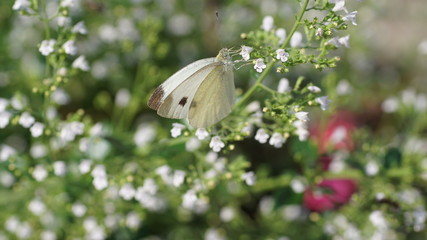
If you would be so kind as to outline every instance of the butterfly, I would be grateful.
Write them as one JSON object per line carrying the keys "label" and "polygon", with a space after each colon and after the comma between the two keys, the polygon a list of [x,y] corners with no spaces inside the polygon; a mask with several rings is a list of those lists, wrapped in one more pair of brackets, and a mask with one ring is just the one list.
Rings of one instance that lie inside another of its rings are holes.
{"label": "butterfly", "polygon": [[163,117],[175,119],[180,119],[187,118],[190,125],[196,128],[206,128],[218,122],[223,119],[231,112],[234,105],[235,97],[235,92],[233,68],[233,62],[231,58],[229,49],[222,48],[216,58],[208,58],[199,60],[192,63],[183,68],[171,76],[156,89],[151,96],[148,102],[148,106],[157,111],[157,114]]}

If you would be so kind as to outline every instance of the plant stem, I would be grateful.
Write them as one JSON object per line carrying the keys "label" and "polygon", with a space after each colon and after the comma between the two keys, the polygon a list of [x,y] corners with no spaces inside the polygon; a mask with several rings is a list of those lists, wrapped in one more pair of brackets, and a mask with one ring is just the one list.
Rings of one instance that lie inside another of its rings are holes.
{"label": "plant stem", "polygon": [[[240,101],[235,104],[234,109],[238,109],[241,105],[249,99],[253,93],[260,85],[274,65],[275,61],[275,59],[268,64],[266,68],[258,78],[256,82],[242,97]],[[280,48],[285,48],[286,46],[289,42],[291,38],[301,23],[302,18],[307,8],[307,7],[309,0],[305,0],[300,13],[289,34],[287,37],[286,41],[284,42]]]}

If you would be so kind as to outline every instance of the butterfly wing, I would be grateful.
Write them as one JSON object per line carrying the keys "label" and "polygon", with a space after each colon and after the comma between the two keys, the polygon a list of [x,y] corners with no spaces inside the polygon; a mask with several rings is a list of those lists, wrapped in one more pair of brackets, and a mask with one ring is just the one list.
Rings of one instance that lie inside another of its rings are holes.
{"label": "butterfly wing", "polygon": [[157,113],[161,116],[169,118],[174,118],[176,119],[187,118],[189,109],[195,95],[199,87],[204,80],[217,66],[222,64],[217,62],[213,62],[201,68],[200,68],[191,75],[175,88],[164,100],[158,109]]}
{"label": "butterfly wing", "polygon": [[164,103],[166,99],[176,88],[202,68],[207,66],[215,62],[215,58],[205,58],[207,59],[202,59],[192,63],[183,68],[174,74],[170,77],[155,90],[151,96],[148,102],[148,106],[153,109],[157,111],[159,110],[160,106]]}
{"label": "butterfly wing", "polygon": [[233,105],[234,107],[235,91],[233,69],[232,65],[223,63],[215,67],[204,80],[200,85],[191,103],[188,115],[189,122],[193,127],[204,128],[211,126],[224,118],[231,112]]}

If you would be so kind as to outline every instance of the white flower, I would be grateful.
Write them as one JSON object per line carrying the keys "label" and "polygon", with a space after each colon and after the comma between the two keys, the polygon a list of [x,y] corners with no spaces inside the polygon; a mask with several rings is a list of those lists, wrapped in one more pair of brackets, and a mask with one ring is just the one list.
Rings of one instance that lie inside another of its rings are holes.
{"label": "white flower", "polygon": [[352,91],[352,87],[349,82],[345,80],[341,80],[338,84],[336,88],[337,95],[347,95],[351,93]]}
{"label": "white flower", "polygon": [[3,111],[5,112],[0,112],[0,128],[5,128],[9,123],[11,115],[9,112]]}
{"label": "white flower", "polygon": [[89,71],[90,67],[89,68],[89,64],[85,57],[85,56],[82,55],[80,56],[76,59],[74,61],[72,64],[72,67],[78,69],[82,70],[83,71]]}
{"label": "white flower", "polygon": [[17,229],[16,231],[16,235],[18,238],[19,239],[27,239],[31,237],[33,231],[31,226],[28,222],[24,222],[20,224],[19,224]]}
{"label": "white flower", "polygon": [[195,133],[195,135],[199,140],[203,140],[209,137],[210,135],[208,131],[204,128],[198,128]]}
{"label": "white flower", "polygon": [[163,182],[164,182],[169,185],[172,184],[172,180],[173,178],[172,173],[172,169],[167,165],[162,165],[155,170],[156,174],[157,174],[162,178]]}
{"label": "white flower", "polygon": [[303,191],[307,188],[306,187],[304,183],[301,179],[297,178],[293,178],[290,184],[290,185],[292,189],[295,193],[300,193],[305,192]]}
{"label": "white flower", "polygon": [[350,21],[353,25],[357,25],[356,21],[356,17],[357,11],[352,11],[354,12],[348,13],[344,16],[343,17],[342,19],[345,21]]}
{"label": "white flower", "polygon": [[193,137],[189,139],[186,143],[185,148],[186,146],[186,151],[191,152],[193,152],[199,148],[201,144],[200,140],[196,139],[198,138]]}
{"label": "white flower", "polygon": [[205,240],[226,240],[225,236],[223,236],[223,233],[222,233],[216,229],[212,228],[210,228],[205,232],[204,239]]}
{"label": "white flower", "polygon": [[95,189],[100,190],[102,190],[106,188],[107,186],[108,188],[108,181],[106,176],[101,176],[103,177],[95,177],[93,180],[93,184],[95,188]]}
{"label": "white flower", "polygon": [[172,126],[173,126],[171,130],[170,129],[171,135],[174,139],[175,138],[181,135],[182,134],[182,130],[186,127],[184,125],[177,123],[173,123]]}
{"label": "white flower", "polygon": [[307,88],[310,92],[317,93],[321,92],[321,89],[319,87],[315,86],[308,86]]}
{"label": "white flower", "polygon": [[76,0],[62,0],[60,6],[63,7],[67,8],[72,7],[75,5]]}
{"label": "white flower", "polygon": [[16,0],[13,6],[12,5],[12,10],[19,11],[30,11],[31,9],[30,10],[31,2],[28,0]]}
{"label": "white flower", "polygon": [[260,110],[261,107],[259,101],[254,101],[250,103],[246,106],[246,111],[251,112],[249,113],[255,112],[259,110]]}
{"label": "white flower", "polygon": [[279,43],[280,45],[284,43],[286,39],[286,30],[282,28],[278,28],[280,29],[277,29],[275,34],[279,39]]}
{"label": "white flower", "polygon": [[249,172],[244,173],[241,178],[244,180],[247,185],[251,186],[255,185],[256,181],[256,176],[254,172],[253,171],[249,171]]}
{"label": "white flower", "polygon": [[136,191],[132,184],[128,183],[122,186],[119,191],[119,195],[124,199],[127,200],[131,200],[135,195]]}
{"label": "white flower", "polygon": [[71,55],[75,55],[77,52],[77,47],[75,45],[75,41],[73,40],[69,40],[65,42],[62,47],[63,48],[65,53]]}
{"label": "white flower", "polygon": [[424,55],[427,54],[427,40],[423,40],[418,46],[418,49],[419,53]]}
{"label": "white flower", "polygon": [[365,167],[365,171],[368,176],[373,176],[377,174],[379,170],[379,167],[376,162],[372,161],[369,161],[366,165]]}
{"label": "white flower", "polygon": [[12,156],[16,154],[16,150],[13,148],[7,145],[0,145],[0,162],[6,161]]}
{"label": "white flower", "polygon": [[46,205],[41,201],[37,199],[34,199],[29,203],[28,208],[34,215],[40,216],[46,209]]}
{"label": "white flower", "polygon": [[128,89],[122,88],[117,93],[115,99],[115,103],[119,108],[123,108],[127,106],[128,106],[129,103],[131,99],[131,94]]}
{"label": "white flower", "polygon": [[56,236],[55,232],[47,230],[46,230],[42,232],[41,231],[40,238],[40,239],[47,240],[57,240],[57,236]]}
{"label": "white flower", "polygon": [[338,41],[340,44],[341,45],[346,47],[347,48],[351,47],[350,46],[349,42],[350,36],[348,35],[343,37],[342,37],[338,39]]}
{"label": "white flower", "polygon": [[253,50],[253,48],[246,46],[242,46],[241,49],[240,55],[242,56],[243,60],[247,61],[248,60],[250,59],[250,54]]}
{"label": "white flower", "polygon": [[97,177],[102,177],[106,176],[106,173],[105,166],[101,164],[99,164],[95,166],[91,173],[92,177],[96,178]]}
{"label": "white flower", "polygon": [[61,127],[59,135],[62,140],[66,142],[69,142],[74,140],[76,136],[83,134],[84,130],[84,124],[80,122],[74,121],[72,122],[63,124]]}
{"label": "white flower", "polygon": [[73,26],[72,31],[74,33],[87,34],[87,29],[83,21],[81,21],[79,22]]}
{"label": "white flower", "polygon": [[0,171],[0,184],[7,188],[11,187],[15,182],[15,177],[10,173],[6,171]]}
{"label": "white flower", "polygon": [[273,134],[270,139],[268,143],[276,148],[281,148],[284,142],[285,144],[286,140],[283,136],[282,134],[277,133],[273,133]]}
{"label": "white flower", "polygon": [[53,52],[54,52],[54,47],[56,43],[56,40],[52,39],[48,40],[43,40],[40,45],[39,50],[42,55],[47,56]]}
{"label": "white flower", "polygon": [[60,105],[65,105],[69,103],[70,101],[70,97],[67,92],[63,89],[61,88],[57,88],[56,90],[52,92],[51,97],[52,101]]}
{"label": "white flower", "polygon": [[74,215],[78,217],[83,217],[87,210],[87,207],[84,205],[78,202],[72,205],[72,209],[71,209]]}
{"label": "white flower", "polygon": [[39,143],[35,143],[31,146],[30,151],[30,155],[34,158],[42,158],[46,156],[47,154],[47,147],[43,144]]}
{"label": "white flower", "polygon": [[291,47],[297,47],[301,46],[302,40],[302,34],[300,32],[296,31],[291,38],[290,43]]}
{"label": "white flower", "polygon": [[183,184],[186,174],[186,172],[181,170],[176,170],[173,175],[172,184],[173,186],[178,187]]}
{"label": "white flower", "polygon": [[88,159],[83,159],[80,163],[78,167],[79,170],[81,174],[85,174],[89,172],[91,168],[92,161]]}
{"label": "white flower", "polygon": [[256,139],[254,140],[256,140],[262,144],[266,143],[269,137],[269,136],[266,132],[265,130],[260,128],[261,129],[258,129],[254,138]]}
{"label": "white flower", "polygon": [[34,169],[33,173],[32,174],[32,175],[36,181],[40,182],[44,180],[47,177],[48,173],[46,169],[41,165],[37,165]]}
{"label": "white flower", "polygon": [[212,136],[209,146],[214,152],[220,152],[222,148],[226,147],[225,146],[224,142],[222,142],[220,137],[218,136],[214,136],[213,138]]}
{"label": "white flower", "polygon": [[227,207],[223,207],[220,212],[220,219],[224,222],[229,222],[234,219],[236,214],[234,208],[226,206]]}
{"label": "white flower", "polygon": [[306,141],[309,135],[309,131],[307,129],[306,122],[299,120],[295,121],[294,120],[293,124],[296,128],[296,133],[298,136],[300,141]]}
{"label": "white flower", "polygon": [[9,105],[9,101],[7,99],[1,98],[0,99],[0,113],[5,111],[8,105]]}
{"label": "white flower", "polygon": [[282,61],[282,62],[286,62],[288,60],[289,54],[290,53],[288,53],[283,49],[277,49],[276,52],[277,56],[276,54],[276,58]]}
{"label": "white flower", "polygon": [[384,101],[383,102],[381,106],[383,111],[386,113],[392,113],[397,111],[399,107],[399,100],[395,97],[392,97],[388,98]]}
{"label": "white flower", "polygon": [[335,12],[343,10],[347,12],[346,8],[345,7],[345,0],[329,0],[330,3],[335,3],[335,5],[333,9],[331,10]]}
{"label": "white flower", "polygon": [[317,28],[316,33],[315,31],[315,36],[318,36],[319,37],[323,35],[323,33],[324,33],[322,28]]}
{"label": "white flower", "polygon": [[23,113],[22,113],[19,120],[19,124],[21,124],[24,128],[28,128],[35,122],[35,118],[28,113],[29,112],[25,112]]}
{"label": "white flower", "polygon": [[301,112],[296,112],[295,115],[297,119],[303,122],[305,122],[309,121],[308,112],[299,111]]}
{"label": "white flower", "polygon": [[328,109],[329,107],[330,101],[328,97],[326,96],[321,96],[323,97],[319,97],[315,98],[315,102],[319,103],[322,110],[324,111]]}
{"label": "white flower", "polygon": [[263,19],[263,21],[261,27],[264,31],[269,31],[273,28],[274,22],[274,21],[273,17],[269,16],[265,16]]}
{"label": "white flower", "polygon": [[152,141],[156,137],[156,133],[155,129],[152,125],[144,123],[143,123],[138,126],[138,127],[133,139],[135,144],[139,147],[143,147],[144,146],[148,143]]}
{"label": "white flower", "polygon": [[293,89],[290,87],[289,80],[287,78],[284,78],[280,79],[277,90],[280,93],[282,93],[291,91]]}
{"label": "white flower", "polygon": [[126,217],[126,226],[132,229],[137,229],[139,226],[141,222],[141,219],[138,214],[134,212],[130,212]]}
{"label": "white flower", "polygon": [[264,69],[266,68],[266,64],[264,62],[262,58],[258,58],[255,62],[254,68],[257,72],[261,73],[263,70]]}
{"label": "white flower", "polygon": [[5,225],[4,224],[6,230],[8,230],[8,231],[13,233],[14,232],[19,228],[17,227],[21,224],[20,223],[19,219],[15,216],[11,215],[13,216],[11,216],[6,220]]}
{"label": "white flower", "polygon": [[71,22],[71,19],[69,17],[63,16],[58,16],[57,19],[57,25],[60,27],[69,26]]}
{"label": "white flower", "polygon": [[380,210],[375,210],[369,215],[369,219],[374,226],[380,229],[386,229],[388,228],[388,224],[383,214]]}
{"label": "white flower", "polygon": [[292,204],[293,205],[288,205],[283,209],[282,214],[283,218],[289,221],[293,221],[296,220],[301,217],[303,213],[303,209],[300,205]]}
{"label": "white flower", "polygon": [[64,161],[55,161],[53,164],[54,174],[58,176],[64,176],[67,170],[67,167]]}
{"label": "white flower", "polygon": [[36,138],[42,135],[43,133],[44,128],[44,124],[37,122],[30,128],[31,133],[34,138]]}

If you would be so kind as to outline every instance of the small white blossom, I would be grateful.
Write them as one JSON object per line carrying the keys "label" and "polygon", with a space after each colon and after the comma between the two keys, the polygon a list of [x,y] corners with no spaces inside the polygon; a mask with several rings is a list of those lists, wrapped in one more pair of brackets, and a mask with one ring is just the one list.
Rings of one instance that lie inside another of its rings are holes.
{"label": "small white blossom", "polygon": [[319,103],[322,110],[324,111],[328,109],[329,107],[330,101],[328,97],[326,96],[321,96],[323,97],[319,97],[315,98],[315,102]]}
{"label": "small white blossom", "polygon": [[29,11],[31,6],[31,2],[28,0],[16,0],[12,7],[12,10],[19,11]]}
{"label": "small white blossom", "polygon": [[321,89],[319,87],[315,86],[308,86],[307,88],[310,92],[317,93],[321,92]]}
{"label": "small white blossom", "polygon": [[383,111],[386,113],[392,113],[397,111],[399,107],[399,100],[395,97],[391,97],[383,101],[383,102],[381,106]]}
{"label": "small white blossom", "polygon": [[298,136],[300,141],[304,141],[308,139],[309,133],[309,131],[307,129],[306,122],[299,120],[295,121],[294,120],[293,124],[296,128],[296,133]]}
{"label": "small white blossom", "polygon": [[352,91],[352,87],[349,82],[345,80],[341,80],[338,84],[336,88],[336,91],[337,95],[347,95],[351,93]]}
{"label": "small white blossom", "polygon": [[35,118],[28,113],[29,112],[25,112],[23,113],[22,113],[19,120],[19,124],[23,126],[24,128],[28,128],[35,122]]}
{"label": "small white blossom", "polygon": [[255,62],[254,67],[255,70],[260,73],[266,68],[266,64],[264,62],[262,58],[258,58]]}
{"label": "small white blossom", "polygon": [[119,108],[123,108],[127,106],[128,106],[129,103],[131,99],[131,94],[128,89],[122,88],[117,93],[115,99],[115,103]]}
{"label": "small white blossom", "polygon": [[41,231],[40,238],[40,239],[47,240],[57,240],[57,236],[56,236],[55,232],[46,230],[42,232]]}
{"label": "small white blossom", "polygon": [[69,40],[65,42],[62,47],[63,48],[65,53],[71,55],[75,55],[77,52],[77,47],[75,45],[75,41],[73,40]]}
{"label": "small white blossom", "polygon": [[52,92],[51,97],[52,101],[60,105],[65,105],[69,103],[70,101],[70,97],[66,91],[62,88],[57,88],[56,90]]}
{"label": "small white blossom", "polygon": [[418,49],[419,53],[424,55],[427,54],[427,40],[423,40],[418,46]]}
{"label": "small white blossom", "polygon": [[48,151],[46,146],[43,144],[39,143],[35,143],[31,146],[30,151],[30,153],[31,157],[36,158],[42,158],[46,156]]}
{"label": "small white blossom", "polygon": [[346,47],[347,48],[351,47],[350,46],[350,43],[349,42],[350,36],[348,35],[343,37],[342,37],[338,39],[338,41],[340,44],[341,45]]}
{"label": "small white blossom", "polygon": [[339,126],[335,128],[335,129],[332,133],[329,138],[332,143],[336,144],[340,142],[344,141],[347,136],[347,129],[343,126]]}
{"label": "small white blossom", "polygon": [[87,29],[83,21],[81,21],[79,22],[73,26],[72,31],[73,33],[86,34],[87,34]]}
{"label": "small white blossom", "polygon": [[222,142],[220,137],[218,136],[214,136],[213,138],[212,136],[209,146],[214,152],[220,152],[222,148],[226,147],[225,146],[224,142]]}
{"label": "small white blossom", "polygon": [[290,87],[289,80],[287,78],[283,78],[281,79],[280,79],[277,90],[280,93],[289,92],[293,89]]}
{"label": "small white blossom", "polygon": [[132,184],[128,183],[122,186],[119,191],[119,194],[123,199],[128,200],[132,200],[130,199],[134,198],[136,191]]}
{"label": "small white blossom", "polygon": [[9,112],[3,111],[5,112],[0,112],[0,128],[5,128],[9,123],[11,115]]}
{"label": "small white blossom", "polygon": [[324,33],[322,28],[317,28],[316,33],[315,31],[315,36],[318,36],[319,37],[323,35],[323,33]]}
{"label": "small white blossom", "polygon": [[220,212],[220,219],[224,222],[229,222],[235,218],[236,213],[234,209],[234,208],[226,206],[227,207],[223,207]]}
{"label": "small white blossom", "polygon": [[295,115],[297,119],[303,122],[305,122],[309,121],[308,112],[299,111],[301,112],[296,112]]}
{"label": "small white blossom", "polygon": [[43,181],[48,175],[48,173],[46,169],[41,165],[37,165],[34,169],[32,175],[35,180],[39,182]]}
{"label": "small white blossom", "polygon": [[342,19],[345,21],[349,21],[350,22],[354,25],[357,25],[356,20],[357,11],[352,11],[354,12],[348,13],[344,16],[343,17]]}
{"label": "small white blossom", "polygon": [[250,103],[246,106],[246,111],[251,112],[249,113],[256,112],[261,109],[261,105],[260,105],[259,101],[254,101]]}
{"label": "small white blossom", "polygon": [[280,45],[284,43],[286,39],[286,30],[282,28],[278,28],[280,29],[277,29],[275,34],[279,39],[279,43]]}
{"label": "small white blossom", "polygon": [[138,126],[138,127],[133,139],[135,144],[139,147],[143,147],[144,146],[155,139],[156,135],[156,133],[155,129],[152,125],[144,123],[143,123]]}
{"label": "small white blossom", "polygon": [[205,240],[226,240],[226,239],[223,233],[222,233],[216,229],[212,228],[210,228],[205,232],[204,239]]}
{"label": "small white blossom", "polygon": [[369,215],[369,219],[374,226],[380,229],[386,229],[388,228],[388,224],[386,219],[385,218],[383,214],[380,210],[375,210]]}
{"label": "small white blossom", "polygon": [[95,188],[95,189],[100,190],[102,190],[106,188],[107,186],[108,188],[108,180],[106,176],[101,176],[103,177],[95,177],[93,180],[93,184]]}
{"label": "small white blossom", "polygon": [[67,167],[64,161],[55,161],[53,164],[54,174],[58,176],[64,176],[67,170]]}
{"label": "small white blossom", "polygon": [[78,167],[79,170],[81,174],[85,174],[89,172],[91,169],[92,161],[88,159],[83,159],[80,163]]}
{"label": "small white blossom", "polygon": [[5,111],[8,105],[9,105],[9,101],[7,99],[1,98],[0,99],[0,113]]}
{"label": "small white blossom", "polygon": [[61,27],[69,26],[71,22],[71,18],[64,16],[58,16],[57,19],[57,24],[60,28]]}
{"label": "small white blossom", "polygon": [[379,167],[377,163],[373,161],[369,161],[366,165],[365,167],[365,171],[368,176],[373,176],[377,174],[379,170]]}
{"label": "small white blossom", "polygon": [[203,140],[208,138],[210,135],[208,131],[204,128],[198,128],[195,133],[195,135],[199,140]]}
{"label": "small white blossom", "polygon": [[37,122],[30,128],[30,131],[33,137],[36,138],[42,135],[43,133],[44,128],[44,124]]}
{"label": "small white blossom", "polygon": [[247,172],[242,175],[242,179],[244,180],[247,185],[251,186],[255,185],[256,181],[256,176],[254,172],[252,171],[248,171],[250,172]]}
{"label": "small white blossom", "polygon": [[276,52],[276,58],[282,61],[282,62],[286,62],[288,60],[289,54],[290,53],[288,53],[283,49],[277,49]]}
{"label": "small white blossom", "polygon": [[0,184],[7,188],[11,187],[15,182],[15,176],[10,173],[6,171],[0,171]]}
{"label": "small white blossom", "polygon": [[16,150],[13,148],[7,145],[0,145],[0,162],[6,161],[12,156],[16,154]]}
{"label": "small white blossom", "polygon": [[46,209],[46,205],[41,201],[37,199],[34,199],[29,203],[28,208],[33,214],[39,216],[44,213]]}
{"label": "small white blossom", "polygon": [[250,54],[253,50],[253,48],[246,46],[242,46],[241,49],[240,55],[242,56],[243,60],[247,61],[248,60],[250,59]]}
{"label": "small white blossom", "polygon": [[173,123],[172,126],[173,126],[171,130],[170,129],[171,135],[174,138],[176,138],[182,134],[182,130],[186,127],[184,125],[177,123]]}
{"label": "small white blossom", "polygon": [[201,146],[201,142],[197,138],[193,137],[191,138],[187,141],[185,145],[186,151],[190,152],[194,152],[196,150]]}
{"label": "small white blossom", "polygon": [[72,205],[72,209],[71,209],[74,215],[78,217],[80,217],[84,216],[87,210],[87,207],[84,205],[78,202]]}
{"label": "small white blossom", "polygon": [[339,11],[343,11],[342,10],[347,12],[346,8],[345,7],[345,0],[329,0],[330,3],[335,3],[335,5],[333,9],[331,10],[335,12]]}
{"label": "small white blossom", "polygon": [[264,31],[269,31],[273,28],[274,22],[274,20],[272,16],[265,16],[263,19],[263,21],[261,27]]}
{"label": "small white blossom", "polygon": [[27,222],[22,222],[24,223],[19,224],[17,229],[16,231],[16,235],[18,238],[19,239],[27,239],[31,237],[33,232],[31,225]]}
{"label": "small white blossom", "polygon": [[185,175],[186,177],[186,172],[181,170],[176,170],[173,175],[172,184],[173,186],[178,187],[182,185],[183,182],[184,184]]}
{"label": "small white blossom", "polygon": [[262,144],[266,143],[269,137],[269,136],[266,132],[265,130],[260,128],[261,129],[258,129],[256,133],[254,139],[255,137],[255,141],[256,140]]}
{"label": "small white blossom", "polygon": [[281,148],[282,146],[286,141],[286,140],[283,136],[282,134],[277,133],[273,133],[273,134],[270,139],[268,143],[276,148]]}
{"label": "small white blossom", "polygon": [[297,47],[301,46],[302,42],[302,34],[300,32],[296,31],[291,38],[290,43],[291,47]]}
{"label": "small white blossom", "polygon": [[126,226],[132,229],[137,229],[139,226],[141,222],[141,219],[138,214],[134,212],[130,212],[126,217]]}
{"label": "small white blossom", "polygon": [[62,0],[60,6],[63,7],[67,8],[75,6],[75,4],[76,0]]}
{"label": "small white blossom", "polygon": [[72,122],[63,124],[60,128],[60,131],[59,136],[63,141],[68,142],[73,141],[77,135],[82,135],[84,131],[84,124],[80,122],[74,121]]}
{"label": "small white blossom", "polygon": [[293,178],[290,184],[290,185],[292,189],[295,193],[300,193],[304,192],[306,188],[305,184],[302,180],[298,178]]}
{"label": "small white blossom", "polygon": [[289,221],[294,221],[301,217],[303,213],[303,209],[300,205],[292,204],[293,205],[288,205],[283,209],[282,214],[283,218]]}
{"label": "small white blossom", "polygon": [[83,71],[89,71],[90,67],[89,68],[89,64],[85,57],[85,56],[82,55],[73,61],[72,66],[74,68],[79,69]]}
{"label": "small white blossom", "polygon": [[48,40],[43,40],[40,45],[39,50],[42,55],[47,56],[53,52],[54,52],[54,47],[56,43],[56,40],[52,39]]}

